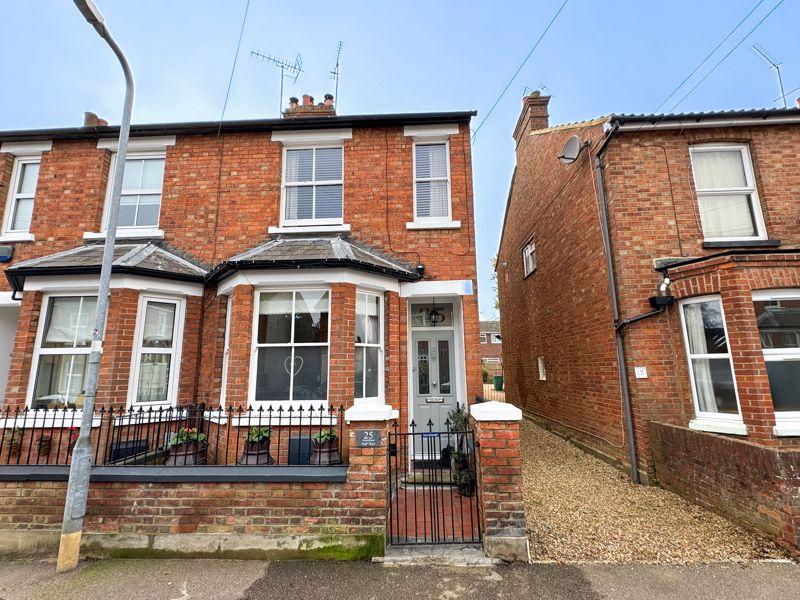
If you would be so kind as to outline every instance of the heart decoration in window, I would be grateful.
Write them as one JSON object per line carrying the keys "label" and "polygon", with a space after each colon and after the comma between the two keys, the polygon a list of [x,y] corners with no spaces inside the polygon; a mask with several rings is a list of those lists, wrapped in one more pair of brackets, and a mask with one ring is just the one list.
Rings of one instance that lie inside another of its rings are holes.
{"label": "heart decoration in window", "polygon": [[[292,358],[292,356],[287,356],[284,360],[284,368],[287,374],[295,376],[302,370],[304,364],[304,360],[302,356],[297,356],[297,355]],[[298,359],[300,365],[294,368]],[[290,370],[290,362],[292,367]]]}

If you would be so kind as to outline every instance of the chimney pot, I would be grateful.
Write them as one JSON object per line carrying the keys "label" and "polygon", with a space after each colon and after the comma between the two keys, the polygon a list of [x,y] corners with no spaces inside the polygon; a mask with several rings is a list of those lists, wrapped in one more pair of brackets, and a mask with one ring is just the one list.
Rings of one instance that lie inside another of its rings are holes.
{"label": "chimney pot", "polygon": [[799,96],[796,100],[796,104],[799,109],[800,107],[800,98]]}
{"label": "chimney pot", "polygon": [[296,97],[291,97],[290,96],[289,101],[290,108],[296,108],[299,104],[299,99]]}
{"label": "chimney pot", "polygon": [[99,117],[95,113],[87,110],[84,114],[83,126],[86,127],[107,126],[108,122],[106,120]]}
{"label": "chimney pot", "polygon": [[282,113],[282,118],[293,118],[300,117],[304,118],[315,117],[328,117],[337,115],[335,109],[333,102],[333,96],[326,93],[324,102],[315,104],[313,96],[308,94],[304,94],[301,101],[296,97],[290,97],[289,101],[289,105]]}
{"label": "chimney pot", "polygon": [[333,106],[334,98],[335,97],[331,94],[329,93],[324,95],[324,105],[327,106]]}
{"label": "chimney pot", "polygon": [[307,94],[303,94],[302,98],[303,102],[303,106],[310,106],[314,104],[314,97]]}

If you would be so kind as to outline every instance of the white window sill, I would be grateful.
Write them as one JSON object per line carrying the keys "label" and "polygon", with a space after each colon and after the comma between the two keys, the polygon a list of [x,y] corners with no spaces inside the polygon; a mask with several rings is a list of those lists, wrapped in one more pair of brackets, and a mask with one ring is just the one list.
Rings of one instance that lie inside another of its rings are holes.
{"label": "white window sill", "polygon": [[343,224],[341,225],[325,225],[293,226],[271,226],[267,229],[269,234],[313,233],[329,233],[350,232],[351,228],[349,224]]}
{"label": "white window sill", "polygon": [[[164,239],[164,234],[163,230],[157,229],[128,229],[118,228],[116,236],[117,239]],[[104,240],[106,237],[106,231],[101,232],[84,232],[83,239],[88,240]]]}
{"label": "white window sill", "polygon": [[779,422],[773,427],[773,434],[777,437],[785,437],[796,436],[800,437],[800,421],[788,421],[783,423]]}
{"label": "white window sill", "polygon": [[748,432],[746,425],[740,421],[730,421],[696,418],[689,422],[689,428],[694,430],[717,433],[746,436]]}
{"label": "white window sill", "polygon": [[0,235],[0,243],[7,242],[26,242],[35,241],[35,236],[28,232],[8,232]]}
{"label": "white window sill", "polygon": [[406,223],[406,228],[412,230],[434,230],[457,229],[461,228],[461,222],[459,221],[423,222],[415,221]]}

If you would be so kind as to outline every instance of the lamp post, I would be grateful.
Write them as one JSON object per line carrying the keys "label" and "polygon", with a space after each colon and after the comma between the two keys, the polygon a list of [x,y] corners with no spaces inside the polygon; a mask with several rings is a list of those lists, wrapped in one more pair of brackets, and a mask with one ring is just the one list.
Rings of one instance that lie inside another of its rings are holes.
{"label": "lamp post", "polygon": [[69,571],[77,566],[84,518],[86,509],[92,460],[91,433],[100,362],[103,349],[103,342],[109,298],[111,274],[119,214],[120,199],[130,127],[134,90],[133,76],[123,52],[112,37],[105,24],[103,16],[91,0],[72,0],[87,21],[108,44],[120,62],[125,78],[126,90],[110,202],[92,337],[85,387],[85,398],[81,418],[79,436],[72,455],[57,565],[58,572]]}

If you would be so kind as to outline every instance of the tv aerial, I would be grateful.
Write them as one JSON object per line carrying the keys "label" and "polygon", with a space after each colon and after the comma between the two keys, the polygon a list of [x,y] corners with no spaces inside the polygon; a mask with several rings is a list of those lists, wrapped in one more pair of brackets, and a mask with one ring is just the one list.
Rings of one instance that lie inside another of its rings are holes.
{"label": "tv aerial", "polygon": [[287,61],[258,51],[251,51],[251,56],[262,60],[273,65],[281,70],[280,83],[279,115],[283,108],[283,100],[284,78],[291,79],[294,84],[303,70],[303,62],[300,54],[297,55],[293,63]]}
{"label": "tv aerial", "polygon": [[334,68],[330,72],[331,77],[335,82],[335,91],[334,93],[335,101],[338,105],[339,96],[338,98],[338,88],[342,54],[343,42],[339,41],[337,44],[336,59]]}
{"label": "tv aerial", "polygon": [[784,108],[788,107],[786,98],[787,94],[785,93],[780,69],[781,63],[779,63],[771,56],[767,52],[759,43],[755,43],[749,48],[756,54],[765,61],[770,68],[775,70],[779,89],[781,96],[777,99],[783,101]]}

